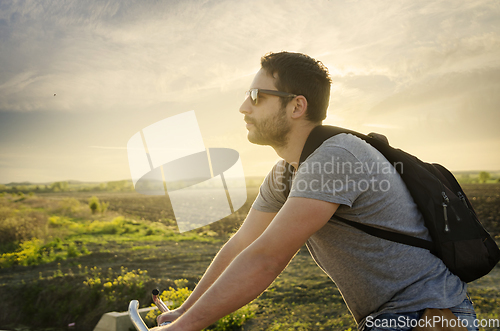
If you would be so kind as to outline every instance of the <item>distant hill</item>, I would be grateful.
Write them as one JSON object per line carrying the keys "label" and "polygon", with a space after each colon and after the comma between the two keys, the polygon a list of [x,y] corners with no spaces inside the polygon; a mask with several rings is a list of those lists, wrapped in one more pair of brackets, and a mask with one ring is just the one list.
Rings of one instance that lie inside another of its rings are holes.
{"label": "distant hill", "polygon": [[[72,180],[52,182],[36,183],[27,181],[21,182],[13,182],[6,184],[0,184],[0,191],[11,191],[13,188],[15,191],[26,192],[32,191],[47,192],[72,191],[132,191],[134,190],[131,178],[123,180],[102,182],[88,182],[76,180]],[[474,183],[479,181],[479,173],[483,171],[472,170],[470,171],[452,171],[452,172],[460,183]],[[245,179],[248,187],[257,187],[261,185],[265,177],[263,176],[247,176]],[[487,171],[490,175],[490,179],[486,182],[500,182],[500,170],[496,171]]]}
{"label": "distant hill", "polygon": [[12,182],[4,185],[8,186],[12,186],[29,185],[37,185],[30,182],[24,181],[26,182]]}

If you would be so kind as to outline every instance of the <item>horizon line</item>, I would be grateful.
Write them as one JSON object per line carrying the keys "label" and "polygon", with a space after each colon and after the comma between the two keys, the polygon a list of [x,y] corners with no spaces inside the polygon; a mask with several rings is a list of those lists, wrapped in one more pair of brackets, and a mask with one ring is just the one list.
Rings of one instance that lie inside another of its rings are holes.
{"label": "horizon line", "polygon": [[[57,180],[45,182],[40,182],[22,181],[20,182],[16,181],[12,181],[8,183],[2,182],[0,185],[16,185],[14,184],[21,185],[19,184],[26,185],[44,185],[53,183],[58,182],[79,182],[83,184],[96,184],[112,182],[127,181],[132,181],[132,179],[119,179],[115,180],[95,181],[90,180],[88,181],[72,179],[67,180]],[[471,173],[479,173],[483,171],[496,174],[496,173],[500,174],[500,169],[495,170],[462,170],[456,171],[450,170],[450,172],[454,174]],[[245,179],[250,178],[266,178],[267,174],[264,175],[245,176]]]}

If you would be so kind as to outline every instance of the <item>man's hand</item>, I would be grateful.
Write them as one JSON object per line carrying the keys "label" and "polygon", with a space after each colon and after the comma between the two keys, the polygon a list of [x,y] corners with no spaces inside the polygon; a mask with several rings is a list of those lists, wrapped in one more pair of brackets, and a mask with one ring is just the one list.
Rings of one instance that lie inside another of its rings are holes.
{"label": "man's hand", "polygon": [[172,322],[182,315],[185,311],[185,310],[182,306],[178,308],[167,312],[163,313],[157,317],[157,322],[158,326],[165,322]]}
{"label": "man's hand", "polygon": [[173,330],[173,326],[170,323],[166,325],[162,326],[160,326],[162,323],[167,322],[173,322],[185,312],[185,309],[181,306],[179,308],[165,312],[158,316],[157,317],[157,322],[158,326],[150,329],[148,330],[153,331],[164,331]]}

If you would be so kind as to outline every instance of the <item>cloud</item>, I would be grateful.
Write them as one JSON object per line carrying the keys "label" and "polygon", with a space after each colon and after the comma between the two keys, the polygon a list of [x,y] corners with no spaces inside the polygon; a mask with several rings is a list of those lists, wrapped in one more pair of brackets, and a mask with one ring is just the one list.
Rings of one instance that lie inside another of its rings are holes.
{"label": "cloud", "polygon": [[102,149],[121,150],[127,150],[127,147],[121,146],[88,146],[89,148]]}
{"label": "cloud", "polygon": [[385,129],[400,129],[400,127],[395,126],[386,124],[368,123],[366,123],[362,126],[371,127]]}
{"label": "cloud", "polygon": [[374,106],[371,110],[374,114],[396,112],[409,107],[421,107],[442,100],[469,99],[469,103],[478,101],[477,107],[483,112],[488,112],[487,116],[495,116],[497,119],[500,113],[491,110],[500,108],[500,104],[496,104],[492,107],[481,107],[481,101],[471,99],[472,96],[484,92],[490,95],[489,100],[500,90],[500,68],[494,68],[492,69],[480,69],[473,71],[458,73],[454,72],[440,75],[439,76],[433,75],[420,80],[412,85],[407,87],[401,91],[393,94],[378,104]]}
{"label": "cloud", "polygon": [[[307,52],[312,55],[325,54],[325,61],[344,74],[352,73],[357,76],[385,75],[388,82],[404,83],[445,65],[461,66],[468,61],[476,64],[487,52],[492,60],[497,53],[498,36],[487,30],[480,18],[492,18],[490,1],[477,1],[456,6],[447,1],[411,3],[405,0],[388,6],[384,1],[360,2],[318,1],[313,3],[296,1],[252,2],[250,11],[248,4],[230,1],[169,1],[168,5],[151,1],[138,3],[130,1],[85,2],[14,3],[3,8],[0,39],[8,50],[0,52],[2,64],[0,84],[10,87],[0,89],[0,109],[15,111],[51,110],[70,111],[107,111],[126,108],[132,109],[163,102],[181,101],[189,95],[212,88],[227,89],[235,86],[230,82],[238,77],[244,77],[258,67],[258,58],[267,51],[291,50]],[[345,87],[361,89],[380,88],[379,82],[358,80],[345,81]],[[301,8],[300,20],[295,17],[297,5]],[[53,101],[45,96],[57,93],[58,99]]]}

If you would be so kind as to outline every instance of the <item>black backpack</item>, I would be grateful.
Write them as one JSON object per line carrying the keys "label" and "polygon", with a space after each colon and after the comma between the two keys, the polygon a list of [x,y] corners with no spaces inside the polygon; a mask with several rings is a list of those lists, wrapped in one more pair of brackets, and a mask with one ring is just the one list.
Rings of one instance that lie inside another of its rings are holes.
{"label": "black backpack", "polygon": [[[444,261],[449,270],[458,276],[465,282],[471,282],[489,273],[500,259],[500,250],[495,242],[479,221],[476,214],[462,189],[452,174],[447,169],[440,165],[426,163],[403,151],[390,146],[385,136],[374,134],[365,135],[342,128],[330,126],[318,126],[312,130],[304,146],[300,159],[299,165],[327,139],[341,133],[350,133],[364,140],[378,150],[392,164],[402,164],[402,167],[395,167],[402,178],[424,218],[425,223],[433,242],[411,236],[377,228],[335,216],[336,219],[376,237],[429,250]],[[289,195],[292,178],[292,167],[287,164],[283,183],[286,187],[285,194]]]}

